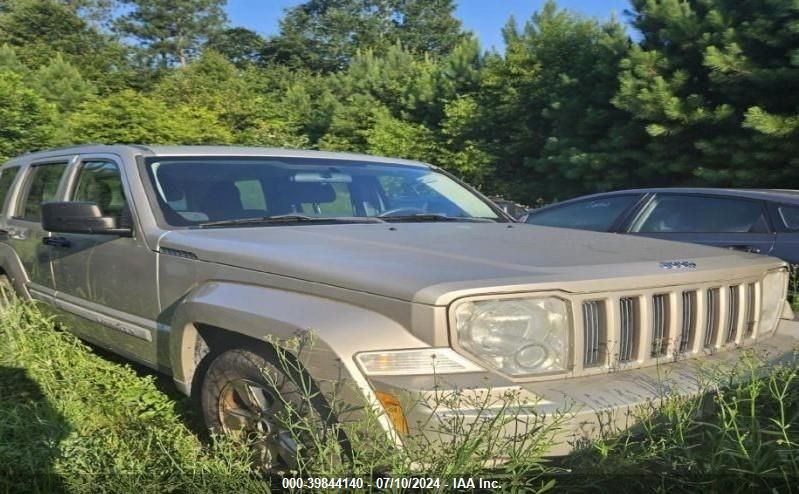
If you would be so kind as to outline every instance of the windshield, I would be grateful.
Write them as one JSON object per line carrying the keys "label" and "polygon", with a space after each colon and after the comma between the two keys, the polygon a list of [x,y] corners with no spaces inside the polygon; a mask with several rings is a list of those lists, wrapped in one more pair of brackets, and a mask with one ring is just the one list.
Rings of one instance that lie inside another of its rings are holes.
{"label": "windshield", "polygon": [[152,158],[147,161],[147,170],[156,192],[158,204],[167,223],[174,226],[220,226],[243,224],[240,220],[268,219],[275,220],[312,220],[381,218],[386,220],[427,221],[438,219],[476,219],[504,221],[485,201],[448,176],[428,168],[395,164],[309,158]]}

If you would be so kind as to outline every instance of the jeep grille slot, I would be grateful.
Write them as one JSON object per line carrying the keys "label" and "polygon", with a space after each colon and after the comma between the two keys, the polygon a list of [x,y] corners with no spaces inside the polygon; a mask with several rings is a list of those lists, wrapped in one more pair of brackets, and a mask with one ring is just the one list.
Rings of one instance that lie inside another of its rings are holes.
{"label": "jeep grille slot", "polygon": [[637,350],[636,346],[638,333],[638,299],[633,297],[620,298],[620,330],[619,353],[618,358],[619,362],[627,362],[632,360],[636,357]]}
{"label": "jeep grille slot", "polygon": [[740,285],[728,286],[727,323],[726,342],[730,343],[735,341],[737,334],[739,315],[739,311]]}
{"label": "jeep grille slot", "polygon": [[605,345],[606,336],[605,325],[605,310],[603,301],[596,300],[584,302],[582,306],[584,333],[584,367],[597,366],[605,358],[602,354],[602,349]]}
{"label": "jeep grille slot", "polygon": [[652,318],[652,341],[651,356],[655,357],[664,356],[666,348],[666,338],[668,337],[669,317],[669,294],[655,294],[652,299],[652,305],[653,309]]}
{"label": "jeep grille slot", "polygon": [[715,337],[719,319],[718,309],[719,289],[717,288],[712,288],[707,290],[706,295],[706,322],[704,344],[707,347],[712,346],[715,342]]}
{"label": "jeep grille slot", "polygon": [[696,299],[697,295],[696,291],[686,291],[682,293],[683,308],[682,315],[682,324],[679,347],[679,352],[683,353],[689,350],[695,335],[696,325]]}
{"label": "jeep grille slot", "polygon": [[744,310],[745,310],[744,325],[745,323],[744,332],[744,337],[751,337],[754,331],[754,327],[756,323],[755,316],[755,305],[756,287],[755,283],[748,283],[746,286],[745,305]]}

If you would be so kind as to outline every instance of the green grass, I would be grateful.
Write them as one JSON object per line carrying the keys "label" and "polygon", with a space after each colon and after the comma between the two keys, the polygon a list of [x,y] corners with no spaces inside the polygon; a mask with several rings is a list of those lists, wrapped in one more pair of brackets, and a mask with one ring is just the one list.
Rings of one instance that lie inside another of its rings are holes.
{"label": "green grass", "polygon": [[[100,355],[68,333],[59,330],[31,304],[14,303],[0,314],[0,493],[24,491],[43,492],[266,492],[269,486],[252,470],[246,448],[237,441],[203,438],[190,402],[173,391],[168,380],[137,370],[119,360]],[[305,459],[302,474],[403,474],[413,471],[415,462],[426,465],[426,474],[438,476],[465,474],[489,476],[501,475],[508,480],[535,486],[538,491],[557,486],[577,491],[614,490],[621,475],[630,486],[649,491],[660,485],[689,493],[712,481],[732,492],[748,491],[750,481],[762,486],[766,474],[770,482],[789,484],[799,478],[799,366],[794,362],[768,368],[760,355],[748,354],[733,368],[708,370],[708,387],[720,382],[725,387],[710,400],[667,397],[635,412],[639,426],[631,432],[617,432],[566,458],[550,462],[542,456],[557,422],[513,442],[503,442],[493,435],[505,421],[515,421],[512,396],[503,396],[505,413],[468,425],[456,417],[446,425],[451,438],[442,448],[419,441],[400,452],[375,439],[374,421],[367,420],[363,430],[348,431],[358,453],[343,463],[329,454]],[[483,397],[440,396],[441,405],[470,398],[477,409],[497,406]],[[489,469],[481,463],[501,451],[511,458],[506,465]],[[318,451],[334,451],[320,440]],[[313,428],[299,420],[296,429]],[[698,416],[710,404],[713,412]]]}
{"label": "green grass", "polygon": [[26,491],[50,492],[60,490],[75,492],[198,492],[265,491],[265,486],[250,475],[246,451],[224,440],[205,445],[189,426],[195,421],[183,412],[188,408],[184,401],[160,391],[153,376],[141,376],[129,366],[115,363],[98,355],[72,335],[53,329],[53,323],[30,304],[17,303],[2,312],[0,323],[0,491],[15,492],[24,486]]}

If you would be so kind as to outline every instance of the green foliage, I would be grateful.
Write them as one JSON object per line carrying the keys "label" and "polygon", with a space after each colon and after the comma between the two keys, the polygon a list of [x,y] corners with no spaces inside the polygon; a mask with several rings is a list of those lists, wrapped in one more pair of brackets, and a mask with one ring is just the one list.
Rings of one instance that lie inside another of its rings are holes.
{"label": "green foliage", "polygon": [[166,2],[162,0],[122,0],[122,3],[131,7],[130,11],[115,20],[115,27],[121,34],[134,37],[140,41],[148,53],[162,66],[168,66],[174,64],[185,65],[196,53],[206,39],[223,28],[226,18],[223,8],[225,0],[181,0]]}
{"label": "green foliage", "polygon": [[73,143],[148,143],[152,142],[168,144],[224,144],[233,140],[229,130],[219,123],[215,114],[203,108],[195,108],[182,105],[172,109],[158,99],[142,95],[130,90],[126,90],[104,98],[85,102],[75,112],[70,115],[66,123]]}
{"label": "green foliage", "polygon": [[485,149],[498,157],[494,187],[530,204],[537,198],[567,197],[587,192],[634,185],[636,170],[641,162],[641,155],[633,151],[639,130],[625,113],[613,107],[609,101],[618,90],[616,65],[628,53],[629,43],[622,27],[614,21],[603,24],[557,9],[553,2],[548,2],[521,30],[512,22],[505,29],[507,48],[504,58],[494,55],[487,59],[479,98],[482,117],[476,124],[483,126],[478,135],[486,136]]}
{"label": "green foliage", "polygon": [[57,142],[56,121],[56,111],[53,105],[49,103],[28,86],[20,75],[10,71],[0,69],[0,158],[5,159],[28,152],[47,148]]}
{"label": "green foliage", "polygon": [[[599,22],[558,9],[552,0],[520,25],[512,18],[504,29],[506,51],[483,53],[477,40],[462,30],[451,0],[308,0],[286,11],[279,35],[266,40],[252,30],[227,25],[221,0],[21,0],[0,2],[0,69],[16,74],[47,116],[31,133],[50,128],[50,135],[17,136],[6,146],[9,152],[72,141],[210,143],[317,148],[387,154],[427,161],[447,169],[489,192],[530,204],[592,192],[637,186],[702,185],[789,187],[799,178],[799,102],[795,89],[799,84],[799,9],[792,0],[741,3],[724,0],[633,0],[631,21],[640,32],[640,42],[633,42],[618,21]],[[48,128],[56,117],[65,124]]]}
{"label": "green foliage", "polygon": [[643,40],[622,63],[620,91],[613,102],[646,126],[649,136],[644,144],[648,157],[647,165],[649,181],[667,185],[701,183],[725,186],[789,186],[799,178],[796,165],[799,146],[795,138],[799,112],[796,88],[799,83],[796,49],[799,33],[796,28],[799,17],[799,6],[791,0],[775,0],[764,2],[729,2],[721,0],[690,1],[674,0],[635,0],[633,23],[643,33]]}
{"label": "green foliage", "polygon": [[76,10],[63,2],[52,0],[19,0],[11,3],[8,10],[0,13],[0,44],[7,44],[15,48],[18,59],[32,70],[48,64],[59,55],[79,70],[82,76],[99,88],[106,90],[118,89],[127,85],[132,77],[132,69],[128,55],[128,50],[109,35],[101,31],[79,16]]}
{"label": "green foliage", "polygon": [[259,64],[263,62],[264,51],[266,48],[266,40],[255,32],[245,28],[234,27],[211,33],[204,49],[214,51],[223,55],[232,63],[239,68],[244,68],[252,64]]}
{"label": "green foliage", "polygon": [[94,96],[97,89],[90,83],[83,79],[79,70],[64,60],[59,53],[49,64],[41,67],[30,76],[32,87],[47,100],[55,104],[59,111],[66,112],[74,110],[78,105]]}
{"label": "green foliage", "polygon": [[382,54],[390,47],[398,43],[413,52],[440,56],[449,53],[463,36],[460,23],[454,16],[455,5],[453,0],[339,0],[335,1],[309,0],[288,10],[280,23],[281,33],[269,41],[266,53],[270,60],[316,71],[331,72],[344,69],[359,51],[370,49]]}
{"label": "green foliage", "polygon": [[201,58],[185,67],[181,67],[160,82],[154,89],[154,95],[171,107],[181,107],[200,109],[215,117],[230,132],[230,136],[222,141],[236,144],[287,147],[301,147],[307,143],[306,139],[298,133],[294,125],[283,116],[282,109],[278,99],[259,93],[248,78],[221,55],[212,51],[207,51]]}

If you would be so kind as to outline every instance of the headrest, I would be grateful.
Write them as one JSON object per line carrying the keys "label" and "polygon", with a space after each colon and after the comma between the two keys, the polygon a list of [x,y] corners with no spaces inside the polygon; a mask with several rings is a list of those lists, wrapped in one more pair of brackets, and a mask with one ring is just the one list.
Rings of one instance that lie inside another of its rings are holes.
{"label": "headrest", "polygon": [[292,182],[290,198],[294,203],[308,203],[315,204],[330,203],[336,201],[336,193],[332,186],[328,183]]}

